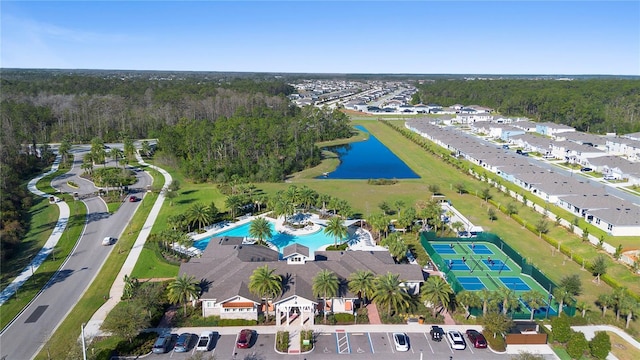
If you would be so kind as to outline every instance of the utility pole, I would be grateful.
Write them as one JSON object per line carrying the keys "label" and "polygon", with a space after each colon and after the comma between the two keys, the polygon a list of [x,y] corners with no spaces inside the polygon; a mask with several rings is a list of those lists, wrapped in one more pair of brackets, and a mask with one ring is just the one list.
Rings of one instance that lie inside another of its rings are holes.
{"label": "utility pole", "polygon": [[81,328],[82,349],[83,356],[83,360],[87,360],[86,349],[85,341],[84,330],[85,323],[82,323]]}

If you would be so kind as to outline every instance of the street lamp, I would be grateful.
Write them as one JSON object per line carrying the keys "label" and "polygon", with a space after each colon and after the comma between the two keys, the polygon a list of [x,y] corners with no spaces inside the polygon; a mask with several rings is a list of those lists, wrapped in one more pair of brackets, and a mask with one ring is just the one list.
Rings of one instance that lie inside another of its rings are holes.
{"label": "street lamp", "polygon": [[81,328],[82,349],[83,356],[83,360],[87,360],[86,349],[84,331],[85,323],[82,323]]}

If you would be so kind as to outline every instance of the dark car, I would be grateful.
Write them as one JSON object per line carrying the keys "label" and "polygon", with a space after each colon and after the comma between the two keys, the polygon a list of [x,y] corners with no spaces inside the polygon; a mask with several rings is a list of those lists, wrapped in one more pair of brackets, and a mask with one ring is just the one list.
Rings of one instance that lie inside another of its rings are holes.
{"label": "dark car", "polygon": [[249,329],[242,329],[238,335],[237,342],[237,347],[240,348],[247,348],[251,346],[251,342],[253,335],[253,330]]}
{"label": "dark car", "polygon": [[466,334],[470,341],[472,345],[476,348],[487,348],[487,343],[485,337],[481,333],[476,330],[471,329],[467,329],[469,330],[466,330]]}
{"label": "dark car", "polygon": [[160,354],[168,352],[171,341],[171,334],[161,334],[156,340],[153,346],[152,351],[154,353]]}
{"label": "dark car", "polygon": [[592,170],[593,169],[588,167],[584,167],[580,169],[580,171],[585,172],[591,172]]}
{"label": "dark car", "polygon": [[188,333],[182,333],[178,338],[174,347],[174,351],[177,352],[185,352],[189,351],[191,341],[192,337],[192,334]]}
{"label": "dark car", "polygon": [[133,195],[129,197],[129,202],[137,202],[139,200],[135,195],[134,197]]}
{"label": "dark car", "polygon": [[430,333],[433,341],[437,341],[437,342],[441,341],[444,335],[444,330],[440,327],[435,325],[431,327],[431,329]]}

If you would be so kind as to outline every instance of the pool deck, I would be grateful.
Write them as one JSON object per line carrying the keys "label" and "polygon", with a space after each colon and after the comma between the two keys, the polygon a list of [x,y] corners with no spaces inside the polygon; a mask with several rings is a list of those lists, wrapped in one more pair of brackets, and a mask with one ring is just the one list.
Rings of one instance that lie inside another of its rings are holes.
{"label": "pool deck", "polygon": [[[318,215],[314,214],[310,214],[301,220],[313,223],[300,229],[295,229],[284,225],[284,217],[278,217],[275,221],[275,230],[279,232],[297,236],[303,236],[313,234],[323,229],[325,221],[320,219]],[[375,244],[372,234],[368,231],[362,228],[357,228],[348,240],[349,250],[356,251],[387,251],[386,248]],[[210,225],[205,227],[206,232],[199,234],[191,234],[192,240],[197,241],[208,237],[212,237],[217,234],[235,227],[243,225],[251,221],[257,217],[266,217],[268,213],[255,216],[246,216],[240,217],[238,221],[234,222],[225,221]],[[329,244],[318,249],[319,250],[325,250],[328,246],[333,244]]]}

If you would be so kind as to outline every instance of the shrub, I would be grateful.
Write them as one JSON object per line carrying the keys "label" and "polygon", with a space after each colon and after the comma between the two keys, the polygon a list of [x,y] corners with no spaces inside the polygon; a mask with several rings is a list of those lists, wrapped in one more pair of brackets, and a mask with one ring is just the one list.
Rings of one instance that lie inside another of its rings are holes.
{"label": "shrub", "polygon": [[500,335],[495,337],[494,336],[491,332],[484,331],[482,332],[490,348],[497,352],[502,352],[506,351],[506,342],[504,337]]}
{"label": "shrub", "polygon": [[123,341],[119,342],[116,346],[115,351],[117,355],[127,355],[136,356],[145,355],[151,353],[153,345],[158,334],[154,332],[144,332],[137,335],[131,342],[127,341]]}
{"label": "shrub", "polygon": [[[302,352],[307,352],[313,350],[313,342],[314,344],[313,337],[313,331],[311,330],[302,330],[300,333],[300,347]],[[309,340],[309,344],[307,345],[304,344],[304,340]]]}
{"label": "shrub", "polygon": [[276,349],[281,352],[288,352],[289,344],[289,332],[287,331],[278,331],[276,335]]}
{"label": "shrub", "polygon": [[573,332],[569,341],[566,346],[566,350],[569,355],[574,359],[578,359],[583,356],[583,355],[588,348],[589,344],[585,337],[584,333],[580,332]]}
{"label": "shrub", "polygon": [[608,355],[611,349],[611,343],[609,335],[603,331],[597,331],[593,339],[589,343],[590,354],[597,359],[605,359]]}
{"label": "shrub", "polygon": [[566,315],[562,314],[551,321],[553,336],[555,341],[562,343],[567,343],[570,339],[572,330],[571,330],[569,321]]}

